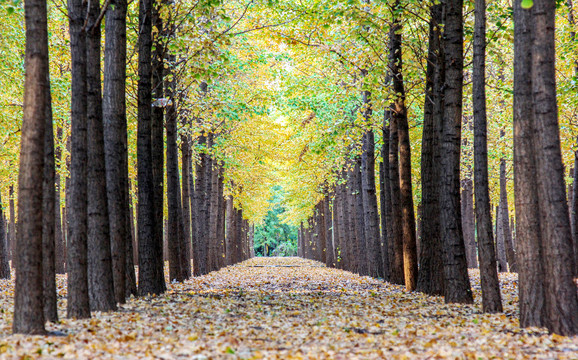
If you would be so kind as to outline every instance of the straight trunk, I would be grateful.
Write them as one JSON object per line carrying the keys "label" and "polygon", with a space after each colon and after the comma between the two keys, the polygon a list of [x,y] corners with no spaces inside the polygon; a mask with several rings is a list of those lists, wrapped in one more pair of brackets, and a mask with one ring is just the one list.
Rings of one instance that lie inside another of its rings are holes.
{"label": "straight trunk", "polygon": [[517,272],[516,261],[516,257],[513,244],[512,235],[509,222],[508,196],[507,191],[506,168],[505,159],[501,159],[500,164],[500,207],[501,211],[499,220],[502,224],[503,238],[502,237],[505,247],[505,253],[510,272]]}
{"label": "straight trunk", "polygon": [[67,298],[67,316],[71,318],[90,318],[89,296],[88,291],[87,242],[87,112],[86,33],[83,28],[86,14],[85,4],[80,0],[71,0],[68,4],[68,9],[70,34],[72,79],[71,84],[71,110],[70,195],[67,213],[67,219],[69,223],[67,240],[67,271],[68,275]]}
{"label": "straight trunk", "polygon": [[3,207],[1,197],[0,193],[0,279],[11,279],[8,251],[8,242],[6,229],[4,219]]}
{"label": "straight trunk", "polygon": [[[54,141],[53,122],[50,90],[45,101],[45,117],[44,154],[43,193],[43,206],[42,210],[43,216],[42,239],[43,286],[44,300],[44,315],[46,321],[54,322],[58,322],[57,305],[57,299],[55,263],[55,227],[56,223],[55,206],[55,172]],[[51,84],[48,78],[46,83]]]}
{"label": "straight trunk", "polygon": [[444,80],[444,56],[441,44],[441,26],[443,19],[443,4],[437,4],[430,7],[431,17],[429,27],[428,59],[426,77],[426,90],[424,106],[424,119],[422,141],[421,170],[422,192],[422,239],[420,249],[420,269],[418,275],[417,290],[431,295],[444,295],[445,278],[443,274],[443,264],[439,198],[441,154],[440,150],[443,101],[443,93],[442,88]]}
{"label": "straight trunk", "polygon": [[507,272],[507,265],[505,245],[505,240],[504,242],[505,233],[502,220],[502,210],[499,204],[496,208],[496,215],[495,219],[496,225],[495,224],[496,232],[496,248],[498,268],[498,272]]}
{"label": "straight trunk", "polygon": [[138,288],[139,295],[156,294],[163,293],[166,289],[164,275],[159,264],[163,265],[162,236],[162,223],[157,220],[157,209],[163,202],[157,202],[155,177],[152,171],[159,171],[157,162],[153,162],[152,127],[152,66],[151,62],[152,36],[152,0],[139,0],[139,26],[141,30],[139,38],[138,101],[137,167],[138,185],[138,210],[137,214],[139,259]]}
{"label": "straight trunk", "polygon": [[48,82],[49,65],[48,56],[47,11],[45,0],[31,0],[24,3],[26,28],[25,75],[23,117],[21,132],[20,158],[18,190],[18,238],[16,242],[16,275],[13,332],[24,334],[44,334],[43,297],[43,256],[42,252],[43,232],[43,178],[46,119],[46,106],[49,96],[50,86]]}
{"label": "straight trunk", "polygon": [[367,226],[366,221],[367,221],[365,209],[370,206],[365,204],[366,200],[363,195],[363,178],[364,174],[362,169],[363,165],[362,160],[363,156],[354,158],[355,164],[353,170],[350,174],[350,191],[353,208],[351,209],[353,216],[350,223],[355,224],[355,234],[351,236],[351,242],[353,246],[352,263],[356,263],[356,271],[362,276],[371,275],[369,269],[376,267],[373,263],[373,256],[371,256],[368,239],[366,236]]}
{"label": "straight trunk", "polygon": [[387,109],[384,113],[382,136],[383,142],[381,153],[382,162],[380,164],[380,193],[381,219],[382,257],[384,276],[385,281],[391,281],[391,263],[392,253],[389,251],[391,247],[392,227],[391,189],[390,181],[389,168],[389,126],[386,122],[389,116]]}
{"label": "straight trunk", "polygon": [[562,335],[570,336],[578,334],[578,296],[573,278],[575,268],[572,238],[565,188],[564,175],[561,153],[556,94],[555,49],[555,18],[556,2],[536,2],[532,8],[532,25],[535,29],[532,44],[531,78],[535,120],[534,147],[536,154],[538,195],[540,212],[543,256],[545,275],[546,312],[547,319],[546,326],[550,331]]}
{"label": "straight trunk", "polygon": [[473,297],[468,276],[464,242],[461,224],[460,189],[460,158],[463,82],[463,0],[447,0],[446,5],[444,28],[443,44],[445,59],[445,76],[443,121],[442,125],[440,203],[445,283],[445,303],[473,303]]}
{"label": "straight trunk", "polygon": [[105,26],[106,35],[105,44],[103,99],[102,105],[103,109],[104,135],[107,193],[110,230],[110,235],[115,302],[123,304],[127,296],[126,285],[127,254],[128,242],[131,238],[129,224],[126,219],[129,210],[128,177],[128,164],[125,160],[127,153],[126,145],[127,139],[126,98],[126,30],[127,0],[112,0],[106,11]]}
{"label": "straight trunk", "polygon": [[397,118],[391,113],[390,117],[389,162],[389,169],[391,193],[392,225],[391,250],[390,253],[392,262],[391,267],[391,282],[395,284],[405,285],[404,270],[403,243],[403,224],[401,202],[400,175],[399,170],[399,150],[398,125]]}
{"label": "straight trunk", "polygon": [[471,172],[461,181],[462,185],[461,198],[462,222],[462,226],[466,251],[466,259],[468,268],[477,268],[477,258],[475,238],[475,225],[474,210],[473,183],[471,177]]}
{"label": "straight trunk", "polygon": [[55,147],[55,200],[54,204],[55,222],[55,270],[56,274],[65,274],[65,246],[63,233],[60,201],[61,181],[60,175],[58,167],[61,161],[61,151],[60,144],[62,140],[62,128],[58,127],[56,132],[58,144]]}
{"label": "straight trunk", "polygon": [[475,0],[474,60],[473,75],[474,137],[474,155],[475,211],[478,240],[478,247],[480,267],[480,277],[482,289],[482,303],[483,311],[487,313],[494,313],[502,311],[501,297],[493,241],[491,214],[488,179],[487,130],[485,77],[486,18],[486,5],[485,0]]}

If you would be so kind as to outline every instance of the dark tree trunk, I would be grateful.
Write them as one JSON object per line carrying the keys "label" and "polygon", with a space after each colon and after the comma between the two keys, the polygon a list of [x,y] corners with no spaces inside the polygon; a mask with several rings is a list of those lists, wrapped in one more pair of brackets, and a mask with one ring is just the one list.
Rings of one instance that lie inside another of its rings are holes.
{"label": "dark tree trunk", "polygon": [[62,138],[62,128],[58,127],[57,130],[57,137],[58,143],[55,147],[55,200],[54,204],[55,222],[55,270],[56,274],[65,274],[65,246],[62,227],[61,209],[60,202],[61,180],[58,168],[61,161],[61,150],[60,145]]}
{"label": "dark tree trunk", "polygon": [[156,294],[163,293],[166,289],[164,275],[159,264],[163,264],[162,241],[162,222],[158,222],[156,209],[162,204],[156,202],[156,185],[153,171],[161,171],[163,167],[154,169],[159,164],[153,162],[152,102],[152,67],[151,60],[152,38],[152,0],[139,0],[139,26],[141,30],[139,38],[138,101],[138,135],[137,139],[138,177],[138,225],[139,271],[138,275],[139,295]]}
{"label": "dark tree trunk", "polygon": [[[152,107],[151,124],[151,139],[152,167],[154,202],[154,209],[155,225],[154,232],[158,251],[163,252],[163,256],[156,259],[156,269],[158,277],[162,277],[164,282],[164,261],[160,261],[169,255],[164,252],[162,243],[163,239],[164,189],[164,108],[161,103]],[[164,26],[162,16],[160,15],[161,9],[165,6],[164,1],[156,1],[152,3],[152,24],[153,28],[152,43],[152,58],[151,62],[152,90],[152,102],[164,98],[164,68],[165,42],[166,30]]]}
{"label": "dark tree trunk", "polygon": [[14,190],[14,186],[10,184],[9,191],[9,214],[10,218],[9,223],[10,245],[9,243],[10,253],[10,259],[13,261],[12,266],[14,269],[16,251],[17,231],[15,217],[15,213]]}
{"label": "dark tree trunk", "polygon": [[505,234],[503,226],[503,222],[501,221],[502,215],[501,207],[498,205],[496,208],[495,225],[496,235],[496,239],[495,244],[497,257],[498,269],[499,272],[507,272],[507,262],[506,255],[505,244],[504,237],[505,239]]}
{"label": "dark tree trunk", "polygon": [[380,195],[381,217],[381,234],[382,242],[381,246],[382,250],[382,259],[384,275],[385,280],[390,281],[391,275],[392,253],[389,251],[391,247],[392,227],[391,191],[389,168],[389,124],[386,123],[389,117],[389,111],[384,111],[384,117],[382,134],[383,142],[381,153],[382,162],[380,164]]}
{"label": "dark tree trunk", "polygon": [[6,224],[4,221],[4,217],[2,201],[0,196],[0,279],[11,279],[8,251],[8,242],[6,228]]}
{"label": "dark tree trunk", "polygon": [[444,295],[445,279],[443,273],[443,264],[439,198],[441,151],[440,153],[441,133],[441,127],[443,102],[444,56],[441,44],[441,29],[443,9],[442,3],[430,7],[431,16],[429,28],[428,60],[426,78],[426,90],[424,106],[424,116],[421,163],[422,199],[422,239],[420,249],[420,269],[418,275],[417,291],[432,295]]}
{"label": "dark tree trunk", "polygon": [[218,185],[218,210],[217,228],[218,250],[218,259],[217,264],[219,269],[225,266],[225,208],[224,187],[224,172],[223,168],[221,164],[219,164]]}
{"label": "dark tree trunk", "polygon": [[575,267],[568,208],[566,197],[563,167],[561,153],[556,95],[555,68],[555,17],[556,3],[552,1],[546,2],[535,2],[532,8],[532,25],[535,29],[532,44],[532,58],[531,67],[532,89],[534,104],[534,118],[536,127],[534,133],[534,147],[536,154],[538,195],[540,212],[543,256],[545,275],[546,312],[547,319],[546,326],[551,332],[568,336],[578,334],[578,296],[573,278]]}
{"label": "dark tree trunk", "polygon": [[[55,206],[55,172],[54,141],[53,122],[50,90],[48,92],[45,104],[46,113],[45,118],[46,122],[45,126],[44,145],[44,163],[43,186],[43,206],[42,210],[43,216],[42,240],[43,272],[44,314],[46,321],[54,322],[58,322],[57,305],[57,299],[55,263],[55,227],[56,223]],[[48,78],[46,83],[51,84]]]}
{"label": "dark tree trunk", "polygon": [[542,237],[540,230],[540,217],[536,175],[537,171],[533,137],[534,129],[534,109],[532,97],[532,88],[531,67],[533,27],[531,11],[522,9],[520,1],[514,1],[514,22],[515,26],[514,49],[514,181],[517,235],[518,264],[520,268],[519,279],[520,327],[540,326],[545,326],[546,319],[544,285],[545,277],[542,259],[543,255],[541,247]]}
{"label": "dark tree trunk", "polygon": [[365,204],[366,200],[363,196],[363,178],[364,174],[362,168],[362,157],[359,156],[354,159],[355,165],[352,172],[350,172],[349,181],[350,186],[349,190],[351,210],[352,217],[349,224],[354,226],[354,233],[350,236],[352,248],[351,263],[355,265],[356,271],[361,275],[370,275],[369,270],[375,267],[373,263],[374,258],[370,256],[366,234],[367,227],[366,222],[368,219],[366,215],[365,209],[369,208],[369,204]]}
{"label": "dark tree trunk", "polygon": [[16,242],[16,276],[13,332],[24,334],[44,334],[43,297],[43,253],[42,249],[43,237],[43,180],[46,116],[46,104],[49,98],[50,86],[48,82],[49,65],[48,57],[47,10],[45,1],[37,0],[29,0],[24,4],[26,29],[25,74],[23,117],[21,135],[18,197],[18,238]]}
{"label": "dark tree trunk", "polygon": [[331,210],[330,197],[329,195],[326,195],[323,205],[324,217],[324,225],[326,237],[326,242],[325,263],[327,267],[335,267],[335,258],[333,242],[333,215]]}
{"label": "dark tree trunk", "polygon": [[215,271],[218,267],[219,246],[218,231],[218,218],[219,214],[218,201],[219,203],[218,194],[218,183],[219,175],[216,166],[216,160],[213,159],[209,174],[211,183],[209,197],[209,230],[208,234],[209,240],[209,246],[208,271]]}
{"label": "dark tree trunk", "polygon": [[500,162],[500,218],[503,234],[502,240],[503,240],[505,247],[505,253],[510,272],[517,272],[516,261],[516,257],[513,244],[512,235],[509,222],[508,196],[507,191],[506,168],[505,159],[502,158]]}
{"label": "dark tree trunk", "polygon": [[68,227],[67,256],[68,289],[67,294],[67,316],[73,318],[86,318],[90,317],[88,286],[87,247],[87,109],[86,34],[83,30],[86,12],[85,4],[79,0],[71,0],[68,7],[70,34],[72,72],[71,91],[71,147],[70,156],[71,160],[70,171],[70,197],[67,212]]}
{"label": "dark tree trunk", "polygon": [[445,302],[450,303],[473,303],[473,297],[468,276],[464,242],[461,224],[460,189],[460,156],[461,134],[463,82],[463,0],[447,0],[446,6],[443,41],[445,60],[444,107],[442,129],[441,158],[440,206],[445,282]]}
{"label": "dark tree trunk", "polygon": [[126,76],[126,30],[127,0],[113,0],[107,8],[105,26],[106,35],[105,42],[103,109],[104,135],[107,192],[114,287],[115,299],[117,303],[124,303],[127,296],[126,283],[127,256],[128,242],[131,238],[129,223],[126,218],[129,211],[128,176],[127,150],[126,145],[127,139],[126,100],[125,90]]}
{"label": "dark tree trunk", "polygon": [[473,73],[474,138],[474,158],[475,208],[481,281],[482,291],[482,302],[483,312],[494,313],[502,311],[501,297],[493,241],[490,200],[489,196],[488,173],[487,134],[486,100],[485,81],[485,58],[486,36],[486,5],[485,0],[475,0],[474,60]]}
{"label": "dark tree trunk", "polygon": [[390,113],[390,136],[389,143],[390,147],[389,152],[389,169],[391,193],[392,225],[391,251],[389,253],[391,257],[391,282],[396,284],[405,285],[404,272],[403,241],[403,225],[401,201],[400,176],[399,169],[399,150],[398,126],[397,117]]}
{"label": "dark tree trunk", "polygon": [[[366,252],[361,254],[369,259],[370,268],[368,270],[369,275],[375,277],[384,277],[383,265],[381,251],[381,242],[379,224],[379,219],[375,173],[375,141],[373,131],[369,131],[364,134],[361,167],[362,197],[363,201],[364,219],[366,246]],[[370,94],[366,92],[363,96],[368,98],[366,103],[370,103],[369,98]],[[371,115],[368,113],[365,118],[369,119]],[[371,112],[371,109],[366,110]]]}
{"label": "dark tree trunk", "polygon": [[100,13],[100,6],[98,2],[92,0],[89,4],[88,14],[87,47],[87,95],[88,143],[88,161],[90,165],[88,169],[88,211],[88,270],[90,307],[92,311],[108,311],[116,309],[112,271],[112,261],[108,210],[104,142],[104,133],[102,109],[101,78],[101,29],[100,24],[96,23]]}
{"label": "dark tree trunk", "polygon": [[462,219],[461,219],[466,251],[466,259],[468,268],[477,268],[477,256],[475,238],[475,223],[473,187],[473,182],[471,178],[471,172],[462,180],[461,203]]}
{"label": "dark tree trunk", "polygon": [[235,237],[236,234],[234,230],[235,222],[235,211],[232,196],[228,196],[226,200],[226,234],[225,239],[226,243],[225,247],[226,251],[225,257],[226,265],[230,265],[234,264],[234,252],[236,240]]}
{"label": "dark tree trunk", "polygon": [[[207,204],[205,195],[206,191],[206,171],[208,159],[207,154],[203,151],[200,155],[200,159],[196,166],[195,195],[195,206],[193,207],[195,212],[195,232],[193,248],[194,275],[197,276],[202,275],[206,273],[206,257],[207,251],[206,224]],[[206,146],[206,137],[202,136],[198,139],[199,146]],[[233,256],[233,261],[237,260]]]}
{"label": "dark tree trunk", "polygon": [[574,151],[574,179],[572,197],[571,215],[573,227],[573,246],[574,252],[575,266],[574,277],[578,277],[578,151]]}
{"label": "dark tree trunk", "polygon": [[182,167],[181,192],[182,198],[181,198],[184,235],[185,250],[186,260],[185,267],[188,268],[188,277],[190,277],[191,241],[191,218],[190,195],[191,190],[190,187],[190,180],[191,152],[189,138],[187,135],[183,134],[181,137],[181,155]]}

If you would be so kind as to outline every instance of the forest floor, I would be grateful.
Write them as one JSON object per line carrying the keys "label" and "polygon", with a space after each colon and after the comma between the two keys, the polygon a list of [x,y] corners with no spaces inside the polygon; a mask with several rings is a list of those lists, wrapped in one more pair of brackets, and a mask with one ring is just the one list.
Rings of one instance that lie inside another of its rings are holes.
{"label": "forest floor", "polygon": [[442,298],[405,292],[402,287],[335,269],[329,269],[319,263],[298,258],[256,258],[180,284],[169,284],[169,291],[162,296],[132,299],[115,313],[94,313],[90,320],[65,320],[65,278],[59,276],[59,314],[63,321],[47,326],[53,335],[44,337],[11,335],[13,281],[0,281],[0,358],[17,359],[54,358],[77,359],[306,359],[489,359],[578,359],[578,337],[570,338],[547,334],[543,329],[520,330],[516,316],[517,311],[516,274],[500,274],[505,313],[493,315],[481,314],[479,272],[470,272],[476,300],[476,305],[445,305]]}

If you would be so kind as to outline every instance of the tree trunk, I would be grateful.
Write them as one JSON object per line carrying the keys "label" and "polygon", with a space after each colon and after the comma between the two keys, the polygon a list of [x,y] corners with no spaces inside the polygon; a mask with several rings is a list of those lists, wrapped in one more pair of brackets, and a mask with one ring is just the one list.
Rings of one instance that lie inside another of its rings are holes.
{"label": "tree trunk", "polygon": [[105,155],[107,192],[114,287],[115,299],[117,303],[124,303],[127,296],[126,283],[127,256],[128,242],[131,238],[129,223],[126,218],[129,210],[128,177],[128,164],[125,160],[127,153],[126,145],[127,141],[126,96],[126,30],[127,0],[113,0],[106,10],[105,27],[106,34],[105,41],[103,101],[104,143]]}
{"label": "tree trunk", "polygon": [[8,251],[8,242],[6,229],[4,219],[3,207],[1,197],[0,198],[0,279],[11,279]]}
{"label": "tree trunk", "polygon": [[153,170],[159,164],[153,161],[153,136],[160,137],[152,132],[152,66],[151,62],[152,36],[152,0],[139,0],[139,26],[141,30],[139,38],[138,101],[137,169],[138,183],[138,236],[139,258],[138,289],[139,295],[156,294],[163,293],[166,289],[164,275],[158,266],[163,263],[162,240],[162,221],[158,223],[157,209],[162,203],[157,202],[155,177],[153,172],[161,170]]}
{"label": "tree trunk", "polygon": [[496,225],[495,224],[496,232],[496,239],[495,243],[497,256],[498,270],[500,272],[507,272],[507,263],[505,245],[505,240],[504,242],[505,233],[502,220],[502,210],[499,204],[496,208],[496,215],[495,219]]}
{"label": "tree trunk", "polygon": [[561,155],[555,77],[555,18],[556,2],[536,2],[532,8],[532,25],[535,29],[532,44],[532,53],[531,72],[535,119],[534,146],[536,154],[538,195],[540,212],[543,256],[545,275],[546,312],[547,316],[546,327],[553,333],[569,336],[578,334],[578,296],[573,278],[575,267],[573,249],[564,179],[564,172]]}
{"label": "tree trunk", "polygon": [[18,238],[16,242],[16,276],[13,332],[24,334],[44,334],[43,297],[43,256],[42,252],[43,232],[43,180],[46,116],[46,106],[49,96],[50,86],[47,81],[49,72],[48,51],[47,16],[46,2],[41,0],[29,0],[24,4],[26,29],[25,78],[23,116],[21,135],[18,197]]}
{"label": "tree trunk", "polygon": [[9,243],[10,253],[10,258],[12,261],[12,267],[15,268],[16,243],[17,241],[17,232],[15,216],[14,190],[14,186],[10,184],[9,191],[9,214],[10,218],[9,222],[10,244]]}
{"label": "tree trunk", "polygon": [[355,165],[350,173],[349,181],[350,185],[349,191],[351,203],[350,202],[352,218],[350,218],[351,223],[354,227],[355,233],[350,236],[352,246],[351,263],[355,265],[356,272],[363,276],[370,275],[369,269],[376,267],[373,263],[374,259],[370,254],[366,234],[367,226],[366,221],[368,221],[366,209],[370,207],[363,195],[363,178],[365,175],[363,171],[362,157],[357,157],[354,159]]}
{"label": "tree trunk", "polygon": [[474,60],[473,75],[474,137],[474,153],[475,211],[478,241],[478,246],[482,292],[482,303],[483,311],[487,313],[502,312],[502,307],[493,240],[488,178],[487,131],[485,78],[486,17],[486,5],[485,0],[475,0]]}
{"label": "tree trunk", "polygon": [[[46,321],[54,322],[58,322],[57,305],[57,299],[55,263],[55,227],[56,223],[55,206],[55,173],[54,140],[53,123],[50,87],[45,102],[46,119],[44,141],[44,162],[43,185],[43,206],[42,211],[43,215],[42,240],[43,273],[44,315]],[[51,84],[48,78],[46,83]]]}
{"label": "tree trunk", "polygon": [[83,30],[86,12],[85,4],[79,0],[70,0],[68,8],[70,33],[72,73],[71,90],[71,147],[70,156],[71,160],[70,169],[70,197],[67,212],[68,227],[67,260],[68,285],[67,290],[67,316],[71,318],[90,318],[89,296],[88,291],[87,242],[87,109],[86,34]]}
{"label": "tree trunk", "polygon": [[62,128],[58,127],[57,132],[58,145],[55,148],[55,163],[56,167],[55,176],[55,200],[54,204],[55,222],[55,270],[56,274],[65,274],[65,239],[63,235],[60,200],[61,182],[60,174],[58,170],[58,167],[61,161],[61,149],[59,145],[62,139]]}
{"label": "tree trunk", "polygon": [[389,251],[391,247],[392,225],[391,192],[389,169],[389,124],[386,123],[390,116],[389,110],[385,110],[384,115],[382,133],[383,144],[381,150],[381,155],[382,161],[380,164],[380,198],[381,220],[381,249],[384,277],[385,281],[390,281],[391,275],[392,253]]}
{"label": "tree trunk", "polygon": [[[363,203],[366,249],[366,252],[361,254],[369,259],[370,268],[368,270],[369,275],[375,277],[384,277],[383,261],[381,253],[381,242],[379,224],[379,217],[377,199],[375,172],[375,141],[373,131],[367,131],[364,136],[361,166],[362,197]],[[365,92],[364,97],[367,98],[366,102],[370,104],[369,93]],[[370,112],[365,115],[368,120],[372,114]]]}
{"label": "tree trunk", "polygon": [[507,191],[506,168],[505,159],[502,158],[500,162],[500,218],[503,234],[502,240],[503,240],[505,247],[505,253],[510,272],[517,272],[516,263],[516,257],[513,245],[512,235],[509,222],[508,196]]}
{"label": "tree trunk", "polygon": [[326,237],[326,242],[325,263],[327,267],[335,267],[335,259],[333,239],[333,215],[331,210],[330,197],[329,195],[326,195],[323,205],[324,217],[324,225]]}
{"label": "tree trunk", "polygon": [[190,277],[191,242],[191,218],[190,195],[191,190],[190,185],[190,180],[191,152],[188,134],[181,134],[181,152],[182,170],[181,189],[182,199],[181,197],[183,219],[184,235],[184,240],[186,248],[185,251],[187,258],[185,266],[189,268],[189,272],[188,277]]}
{"label": "tree trunk", "polygon": [[470,173],[461,181],[462,185],[461,198],[462,222],[462,226],[466,251],[466,257],[468,268],[477,268],[477,256],[475,238],[475,228],[474,209],[473,184]]}
{"label": "tree trunk", "polygon": [[401,201],[398,144],[399,146],[398,129],[398,125],[397,118],[390,111],[390,136],[389,143],[390,147],[389,152],[389,169],[391,192],[392,224],[391,250],[389,253],[393,262],[391,265],[391,282],[396,284],[405,285],[404,270],[403,243],[403,223]]}
{"label": "tree trunk", "polygon": [[441,29],[443,9],[443,4],[437,4],[430,7],[431,17],[429,27],[428,59],[426,77],[426,90],[424,106],[424,119],[422,139],[421,171],[422,193],[422,239],[420,249],[420,269],[418,275],[417,290],[431,295],[443,295],[445,283],[443,264],[439,197],[441,152],[440,148],[443,101],[443,93],[442,88],[444,80],[444,56],[441,44]]}
{"label": "tree trunk", "polygon": [[88,270],[90,307],[91,311],[105,311],[116,310],[116,305],[112,272],[112,261],[108,209],[104,143],[101,84],[101,26],[97,22],[100,12],[99,2],[93,1],[89,3],[87,29],[87,96],[88,142],[88,190],[88,246]]}

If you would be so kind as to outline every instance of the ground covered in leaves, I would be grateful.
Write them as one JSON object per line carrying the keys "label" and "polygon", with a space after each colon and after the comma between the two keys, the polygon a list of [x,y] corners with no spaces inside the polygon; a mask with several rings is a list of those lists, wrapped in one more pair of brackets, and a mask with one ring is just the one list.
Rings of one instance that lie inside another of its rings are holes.
{"label": "ground covered in leaves", "polygon": [[58,324],[49,324],[48,329],[54,334],[47,337],[11,335],[13,281],[0,281],[0,358],[135,359],[148,358],[169,359],[441,359],[495,359],[578,359],[578,339],[549,335],[542,329],[520,330],[516,319],[517,299],[515,274],[500,275],[506,314],[486,315],[480,312],[479,274],[470,272],[477,302],[475,306],[445,305],[442,298],[430,297],[417,293],[405,293],[402,287],[339,270],[326,268],[322,264],[297,258],[256,258],[180,284],[169,284],[170,290],[165,295],[131,300],[116,313],[94,313],[92,320],[65,320],[65,278],[59,278],[60,316],[64,319]]}

